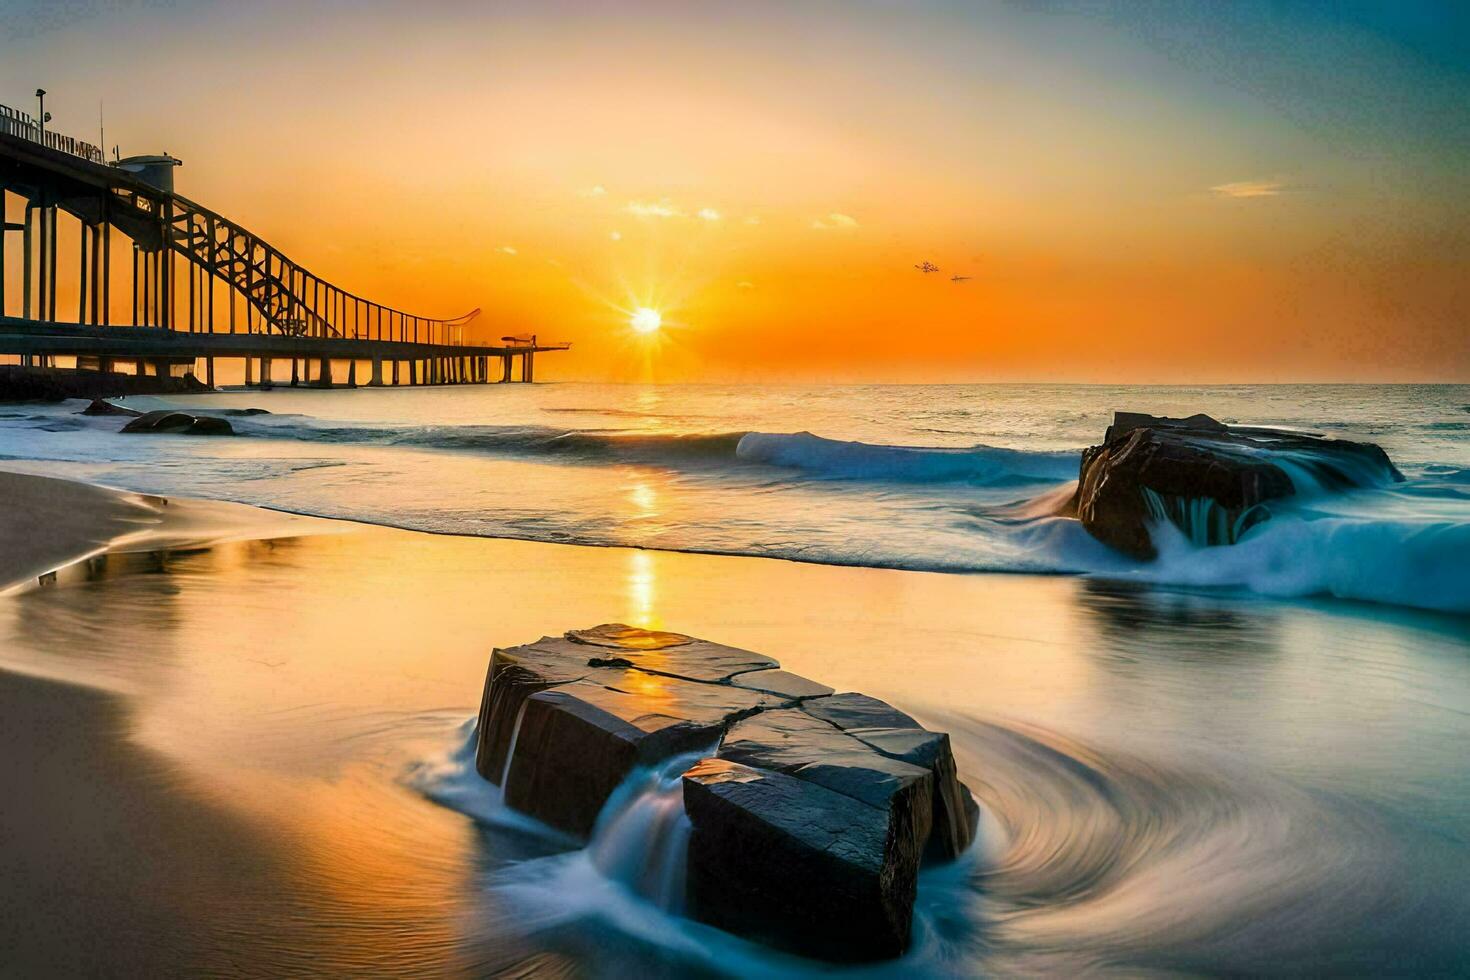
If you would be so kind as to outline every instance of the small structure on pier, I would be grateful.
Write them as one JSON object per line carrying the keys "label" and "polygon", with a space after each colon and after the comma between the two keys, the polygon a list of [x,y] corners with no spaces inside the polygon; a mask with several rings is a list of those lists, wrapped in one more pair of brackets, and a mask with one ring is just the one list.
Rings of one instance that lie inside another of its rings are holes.
{"label": "small structure on pier", "polygon": [[136,155],[114,161],[111,165],[168,194],[174,194],[174,169],[182,165],[182,161],[165,153],[160,155]]}

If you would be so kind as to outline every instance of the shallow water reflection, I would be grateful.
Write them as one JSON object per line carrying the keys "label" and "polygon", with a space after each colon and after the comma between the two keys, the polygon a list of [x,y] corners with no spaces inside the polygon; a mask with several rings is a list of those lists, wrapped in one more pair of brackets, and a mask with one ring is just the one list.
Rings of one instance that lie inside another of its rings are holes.
{"label": "shallow water reflection", "polygon": [[[1470,775],[1462,761],[1470,730],[1470,632],[1461,620],[1335,603],[1280,603],[1246,595],[1169,592],[1070,579],[944,575],[367,531],[354,534],[226,545],[196,553],[114,558],[63,573],[54,585],[0,600],[0,666],[112,693],[120,726],[96,734],[158,777],[144,780],[63,768],[45,778],[83,780],[110,800],[99,821],[134,812],[161,826],[220,826],[228,848],[255,858],[249,888],[184,831],[173,836],[174,861],[71,848],[83,863],[57,872],[77,889],[102,880],[131,883],[123,892],[194,904],[208,913],[177,919],[181,937],[157,937],[148,966],[207,972],[536,973],[587,975],[790,974],[799,964],[652,911],[544,838],[496,817],[492,788],[475,780],[439,805],[424,794],[428,760],[442,790],[477,703],[489,648],[608,620],[685,631],[767,653],[807,676],[890,699],[951,730],[964,775],[987,808],[984,839],[971,864],[925,879],[913,954],[879,973],[1226,971],[1452,969],[1469,967],[1463,871],[1470,863]],[[73,732],[53,728],[38,745],[66,742]]]}

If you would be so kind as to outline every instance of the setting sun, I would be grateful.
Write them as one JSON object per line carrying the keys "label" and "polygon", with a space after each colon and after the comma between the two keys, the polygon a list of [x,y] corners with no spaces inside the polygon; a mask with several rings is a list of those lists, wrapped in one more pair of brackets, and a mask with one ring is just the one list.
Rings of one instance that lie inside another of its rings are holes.
{"label": "setting sun", "polygon": [[661,315],[658,311],[648,307],[638,307],[630,318],[629,322],[634,331],[641,334],[650,334],[659,330],[661,323]]}

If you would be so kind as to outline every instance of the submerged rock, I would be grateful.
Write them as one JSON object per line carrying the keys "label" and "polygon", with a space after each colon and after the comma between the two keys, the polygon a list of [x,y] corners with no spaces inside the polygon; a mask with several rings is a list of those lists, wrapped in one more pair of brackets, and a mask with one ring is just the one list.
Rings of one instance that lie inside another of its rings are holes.
{"label": "submerged rock", "polygon": [[1167,519],[1199,545],[1229,544],[1270,515],[1266,503],[1299,493],[1299,482],[1336,490],[1404,479],[1379,446],[1278,429],[1227,426],[1205,415],[1174,419],[1119,412],[1103,443],[1084,450],[1072,509],[1091,535],[1134,558],[1151,559],[1158,554],[1150,534],[1150,524]]}
{"label": "submerged rock", "polygon": [[197,416],[185,412],[169,410],[157,410],[141,414],[127,423],[120,431],[124,433],[164,433],[194,435],[234,435],[233,427],[226,419],[209,416]]}
{"label": "submerged rock", "polygon": [[771,658],[686,636],[610,624],[492,653],[479,718],[475,764],[483,777],[502,786],[505,803],[575,837],[590,836],[604,805],[630,773],[684,753],[707,753],[684,777],[684,804],[692,829],[687,847],[689,913],[705,922],[805,955],[842,961],[898,956],[908,943],[918,868],[924,859],[953,859],[972,841],[976,812],[970,794],[958,780],[947,736],[923,729],[914,719],[882,702],[859,694],[844,694],[784,670]]}
{"label": "submerged rock", "polygon": [[142,415],[142,412],[114,404],[104,399],[95,398],[79,414],[90,416],[115,415],[120,416],[138,417]]}

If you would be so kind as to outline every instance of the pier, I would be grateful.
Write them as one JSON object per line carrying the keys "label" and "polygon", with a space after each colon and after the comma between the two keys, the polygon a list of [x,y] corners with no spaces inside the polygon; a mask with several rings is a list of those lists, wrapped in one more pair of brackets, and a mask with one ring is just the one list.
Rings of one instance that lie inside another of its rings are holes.
{"label": "pier", "polygon": [[[25,113],[0,105],[0,206],[19,198],[22,207],[0,207],[0,355],[18,356],[21,367],[55,368],[59,358],[74,359],[76,371],[181,378],[203,371],[203,383],[214,387],[217,361],[239,361],[246,385],[357,386],[533,382],[536,354],[569,349],[570,344],[539,342],[535,333],[481,340],[470,329],[480,310],[449,318],[417,315],[379,303],[323,279],[239,224],[173,191],[173,170],[181,162],[165,154],[122,158],[108,163],[99,147],[53,132]],[[68,240],[64,258],[57,239],[64,227]],[[10,221],[11,210],[22,211],[21,221]]]}

